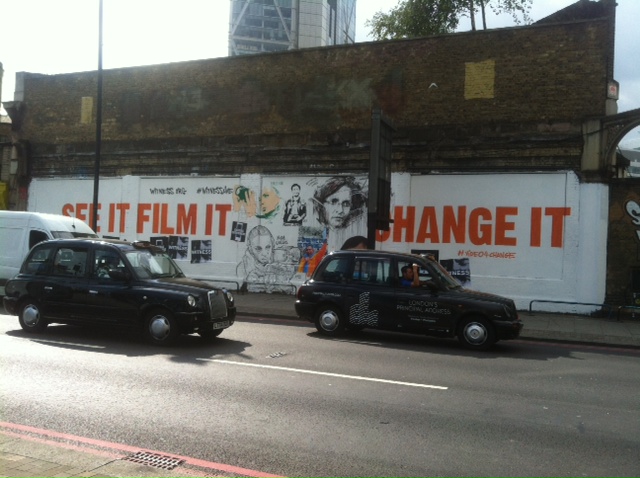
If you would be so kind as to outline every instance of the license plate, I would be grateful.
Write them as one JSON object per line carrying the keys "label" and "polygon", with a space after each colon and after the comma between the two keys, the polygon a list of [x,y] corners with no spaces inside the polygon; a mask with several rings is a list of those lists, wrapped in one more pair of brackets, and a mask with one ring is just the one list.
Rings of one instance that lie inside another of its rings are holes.
{"label": "license plate", "polygon": [[217,329],[230,327],[229,326],[229,321],[225,321],[221,322],[217,322],[213,324],[213,329]]}

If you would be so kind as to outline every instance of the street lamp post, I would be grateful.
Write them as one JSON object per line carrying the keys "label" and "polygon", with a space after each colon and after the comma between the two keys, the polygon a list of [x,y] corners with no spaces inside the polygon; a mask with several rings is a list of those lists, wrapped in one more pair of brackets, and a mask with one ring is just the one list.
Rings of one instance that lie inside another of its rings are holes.
{"label": "street lamp post", "polygon": [[99,0],[99,36],[98,59],[97,97],[96,114],[96,141],[95,164],[93,196],[93,205],[91,217],[91,225],[93,230],[97,233],[99,188],[100,168],[101,138],[102,114],[102,85],[103,81],[102,60],[103,15],[103,0]]}

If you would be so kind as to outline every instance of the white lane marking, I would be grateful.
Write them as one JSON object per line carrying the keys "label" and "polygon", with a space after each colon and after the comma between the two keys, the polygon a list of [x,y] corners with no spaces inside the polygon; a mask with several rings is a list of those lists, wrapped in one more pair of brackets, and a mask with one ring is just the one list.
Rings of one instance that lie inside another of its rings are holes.
{"label": "white lane marking", "polygon": [[87,344],[67,342],[52,340],[41,339],[37,339],[31,338],[30,340],[34,342],[49,344],[64,345],[73,346],[81,348],[100,349],[105,349],[107,346],[91,345],[87,345]]}
{"label": "white lane marking", "polygon": [[381,383],[407,386],[421,388],[426,388],[440,390],[448,390],[448,387],[416,383],[390,380],[367,377],[342,374],[309,370],[259,364],[255,364],[240,362],[217,359],[211,359],[197,358],[197,360],[203,361],[242,366],[291,372],[341,378],[374,382]]}

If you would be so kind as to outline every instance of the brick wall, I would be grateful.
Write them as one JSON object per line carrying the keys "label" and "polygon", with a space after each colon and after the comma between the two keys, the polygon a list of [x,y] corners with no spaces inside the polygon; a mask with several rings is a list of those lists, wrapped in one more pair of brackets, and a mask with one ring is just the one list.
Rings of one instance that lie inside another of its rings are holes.
{"label": "brick wall", "polygon": [[[394,138],[394,171],[475,170],[579,169],[582,144],[581,129],[583,119],[605,115],[606,80],[610,79],[613,48],[609,18],[585,21],[453,34],[423,39],[362,44],[104,71],[102,174],[188,174],[197,170],[200,174],[285,173],[305,171],[365,171],[368,167],[371,108],[381,108],[398,129]],[[26,114],[21,137],[31,143],[33,176],[91,175],[95,146],[96,72],[47,76],[26,74],[24,83]]]}
{"label": "brick wall", "polygon": [[640,294],[640,284],[636,282],[634,290],[632,279],[634,272],[640,277],[640,179],[629,179],[612,182],[609,187],[610,192],[609,205],[609,223],[607,257],[607,303],[631,305],[634,291]]}

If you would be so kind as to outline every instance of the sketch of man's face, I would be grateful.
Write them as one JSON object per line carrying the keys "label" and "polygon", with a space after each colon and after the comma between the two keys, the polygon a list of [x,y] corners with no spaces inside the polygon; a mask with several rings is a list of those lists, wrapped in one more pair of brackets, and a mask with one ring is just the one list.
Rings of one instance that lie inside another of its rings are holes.
{"label": "sketch of man's face", "polygon": [[342,227],[346,218],[349,214],[352,206],[351,189],[346,185],[327,197],[324,203],[324,210],[326,222],[332,227]]}
{"label": "sketch of man's face", "polygon": [[292,196],[294,199],[299,197],[300,193],[300,188],[296,185],[295,185],[291,187]]}
{"label": "sketch of man's face", "polygon": [[266,235],[257,235],[254,239],[249,245],[249,249],[251,254],[257,261],[259,263],[263,265],[269,264],[272,261],[274,248],[272,238]]}

